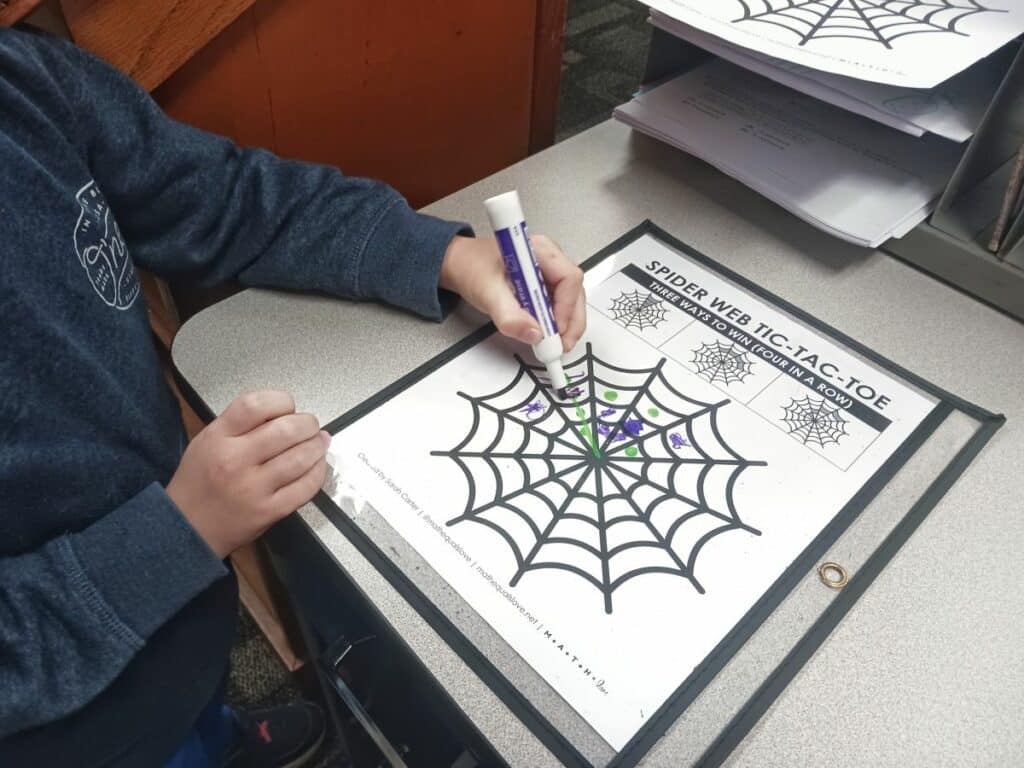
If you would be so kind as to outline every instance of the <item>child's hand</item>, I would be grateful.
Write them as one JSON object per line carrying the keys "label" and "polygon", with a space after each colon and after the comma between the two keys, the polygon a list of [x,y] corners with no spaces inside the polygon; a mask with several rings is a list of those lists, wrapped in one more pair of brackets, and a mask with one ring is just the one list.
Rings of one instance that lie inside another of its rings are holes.
{"label": "child's hand", "polygon": [[[501,333],[529,344],[537,343],[541,338],[541,331],[536,321],[520,306],[509,285],[497,242],[494,237],[482,238],[455,237],[449,246],[441,267],[440,286],[459,294],[470,304],[490,317]],[[567,258],[553,241],[544,236],[532,236],[531,244],[552,299],[554,319],[562,337],[565,352],[572,349],[586,330],[586,306],[582,271]]]}
{"label": "child's hand", "polygon": [[225,557],[238,547],[254,540],[269,527],[311,499],[323,484],[327,469],[325,455],[330,439],[311,414],[295,413],[295,402],[287,392],[261,391],[241,395],[192,440],[166,490],[188,521],[219,557]]}

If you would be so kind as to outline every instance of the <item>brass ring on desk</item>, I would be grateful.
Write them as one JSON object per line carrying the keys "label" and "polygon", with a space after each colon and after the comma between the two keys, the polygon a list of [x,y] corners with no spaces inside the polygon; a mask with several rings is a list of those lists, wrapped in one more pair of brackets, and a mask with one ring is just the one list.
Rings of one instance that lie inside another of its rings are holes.
{"label": "brass ring on desk", "polygon": [[[849,578],[846,569],[842,566],[833,562],[825,562],[819,566],[818,573],[823,584],[828,587],[834,589],[840,589],[848,583]],[[829,574],[835,574],[839,578],[832,578]]]}

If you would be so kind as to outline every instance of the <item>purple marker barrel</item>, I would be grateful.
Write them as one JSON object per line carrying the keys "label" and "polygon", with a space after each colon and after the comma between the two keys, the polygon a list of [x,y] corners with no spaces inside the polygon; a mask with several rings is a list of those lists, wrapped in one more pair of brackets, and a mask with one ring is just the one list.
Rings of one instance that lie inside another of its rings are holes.
{"label": "purple marker barrel", "polygon": [[538,360],[546,367],[552,385],[563,398],[568,380],[564,371],[562,359],[563,349],[562,340],[553,317],[549,296],[537,262],[530,245],[526,223],[517,191],[513,190],[486,200],[484,204],[500,248],[509,280],[520,305],[535,318],[541,330],[542,340],[531,347]]}

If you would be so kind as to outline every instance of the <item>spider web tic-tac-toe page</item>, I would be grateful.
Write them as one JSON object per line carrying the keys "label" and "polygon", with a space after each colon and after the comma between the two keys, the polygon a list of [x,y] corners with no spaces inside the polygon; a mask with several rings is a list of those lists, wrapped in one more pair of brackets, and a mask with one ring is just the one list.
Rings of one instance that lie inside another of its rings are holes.
{"label": "spider web tic-tac-toe page", "polygon": [[729,42],[783,60],[836,74],[912,88],[929,88],[941,83],[1024,32],[1024,5],[1014,0],[643,0],[647,5],[680,21]]}
{"label": "spider web tic-tac-toe page", "polygon": [[523,346],[493,335],[451,358],[337,433],[332,444],[332,460],[373,509],[612,747],[618,751],[709,654],[936,406],[934,400],[650,236],[642,236],[588,275],[588,332],[566,359],[569,397],[558,399],[544,371]]}

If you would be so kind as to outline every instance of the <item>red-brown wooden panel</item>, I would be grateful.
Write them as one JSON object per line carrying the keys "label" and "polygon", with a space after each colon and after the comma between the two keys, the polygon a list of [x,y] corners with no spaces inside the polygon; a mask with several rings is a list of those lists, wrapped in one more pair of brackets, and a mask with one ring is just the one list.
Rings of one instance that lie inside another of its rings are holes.
{"label": "red-brown wooden panel", "polygon": [[[521,159],[528,154],[532,108],[537,0],[482,2],[478,0],[438,0],[414,2],[311,0],[258,0],[253,8],[181,69],[155,94],[167,110],[178,118],[233,137],[242,142],[270,146],[282,155],[338,165],[349,173],[380,178],[399,188],[414,205],[423,205]],[[248,120],[259,121],[262,109],[270,111],[272,141],[264,141],[265,130],[247,128]],[[256,99],[266,100],[264,108],[253,105]]]}
{"label": "red-brown wooden panel", "polygon": [[529,151],[533,154],[553,144],[555,140],[564,36],[567,13],[568,0],[538,0],[538,7],[535,40],[534,67],[530,144]]}
{"label": "red-brown wooden panel", "polygon": [[104,58],[120,70],[128,74],[148,90],[154,89],[249,7],[255,0],[60,0],[67,25],[76,43]]}
{"label": "red-brown wooden panel", "polygon": [[41,0],[0,0],[0,26],[8,26],[20,20],[32,10],[40,4]]}
{"label": "red-brown wooden panel", "polygon": [[250,9],[197,54],[153,94],[170,116],[229,137],[241,144],[276,149],[266,61],[260,54],[255,15]]}

